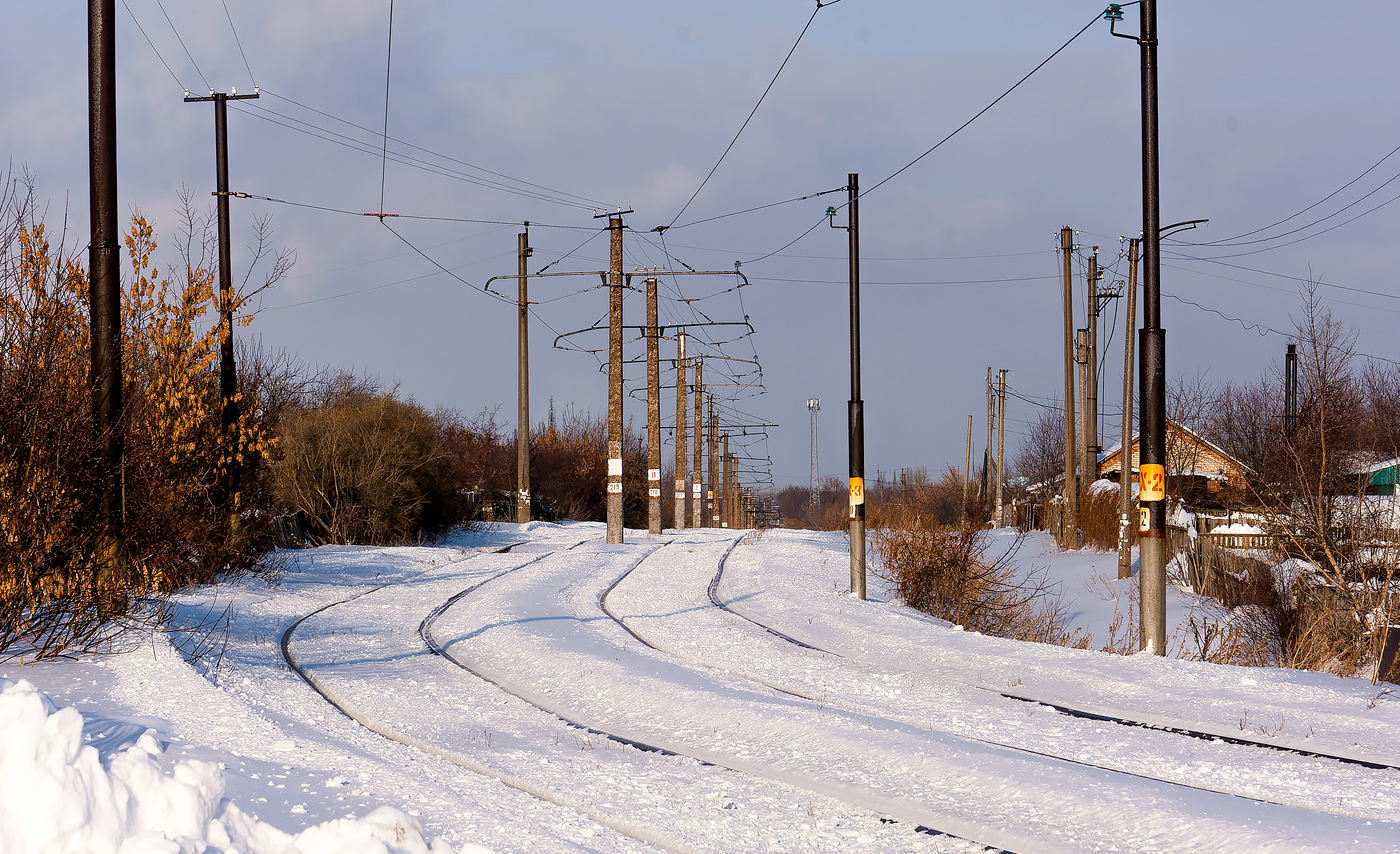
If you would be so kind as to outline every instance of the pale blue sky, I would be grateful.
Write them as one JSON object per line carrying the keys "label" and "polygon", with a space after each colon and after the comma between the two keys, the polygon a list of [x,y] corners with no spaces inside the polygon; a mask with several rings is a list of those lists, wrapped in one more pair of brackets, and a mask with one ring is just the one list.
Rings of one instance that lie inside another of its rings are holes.
{"label": "pale blue sky", "polygon": [[[961,464],[967,414],[983,429],[985,367],[1008,368],[1017,391],[1038,399],[1060,394],[1060,308],[1055,247],[1059,226],[1069,224],[1110,263],[1139,220],[1137,48],[1098,25],[962,135],[862,201],[868,470]],[[397,2],[389,129],[392,136],[481,167],[580,196],[636,208],[628,223],[640,233],[672,219],[735,133],[813,10],[813,2]],[[1161,2],[1163,221],[1210,217],[1201,239],[1227,238],[1289,216],[1342,186],[1400,144],[1400,119],[1389,36],[1398,21],[1394,4],[1240,3]],[[854,170],[869,188],[963,122],[1095,16],[1103,4],[1020,0],[998,4],[847,0],[823,9],[754,120],[681,223],[836,187]],[[372,371],[428,404],[514,414],[514,311],[441,274],[373,220],[241,199],[234,205],[237,264],[255,214],[272,213],[279,240],[298,249],[298,264],[249,331],[312,362]],[[847,349],[845,234],[822,227],[782,254],[744,266],[754,286],[701,303],[716,320],[749,315],[759,334],[725,351],[762,361],[768,394],[739,402],[745,412],[783,425],[754,455],[772,455],[776,483],[806,483],[809,397],[821,397],[822,472],[844,476]],[[1167,258],[1164,290],[1248,321],[1288,331],[1300,278],[1309,275],[1382,295],[1323,288],[1338,315],[1359,327],[1362,351],[1397,360],[1396,204],[1304,242],[1229,260],[1252,270]],[[85,14],[78,4],[11,4],[0,70],[0,154],[36,174],[41,194],[86,224]],[[254,75],[267,90],[373,129],[383,127],[387,2],[228,2]],[[211,107],[190,104],[118,2],[120,203],[152,216],[170,248],[178,188],[207,193],[213,183]],[[277,118],[248,105],[230,119],[233,189],[356,212],[378,209],[380,159],[263,121]],[[592,213],[389,164],[385,209],[405,213],[593,227]],[[1168,370],[1217,380],[1253,378],[1283,352],[1284,344],[1167,297]],[[832,195],[668,233],[670,252],[696,268],[725,269],[777,249],[819,219]],[[515,227],[399,220],[396,229],[473,285],[514,270]],[[252,87],[219,2],[165,0],[165,9],[213,87]],[[601,411],[605,384],[592,356],[550,350],[551,333],[534,324],[532,413],[542,419],[549,402]],[[205,88],[154,0],[126,0],[177,78],[196,92]],[[591,325],[606,309],[596,291],[539,306],[540,319],[560,331]],[[586,232],[532,227],[535,269],[577,246]],[[1400,173],[1400,154],[1312,214],[1328,215]],[[1107,434],[1115,436],[1120,355],[1109,354],[1103,376]],[[266,95],[257,106],[344,132],[346,127]],[[600,237],[559,268],[598,269],[607,255]],[[628,235],[628,266],[662,263],[660,249]],[[1008,452],[1035,408],[1016,400],[1008,408]],[[1400,180],[1350,210],[1301,237],[1400,195]],[[705,296],[723,288],[681,279],[686,297]],[[544,300],[576,289],[557,280],[534,291]],[[629,323],[641,319],[641,299],[628,299]]]}

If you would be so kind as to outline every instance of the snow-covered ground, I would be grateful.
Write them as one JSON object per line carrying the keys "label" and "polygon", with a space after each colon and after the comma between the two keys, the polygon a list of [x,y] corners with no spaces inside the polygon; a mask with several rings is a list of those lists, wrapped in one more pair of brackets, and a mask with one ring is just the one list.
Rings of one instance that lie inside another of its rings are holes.
{"label": "snow-covered ground", "polygon": [[[113,656],[0,668],[0,853],[38,851],[440,852],[445,851],[947,851],[1400,851],[1400,771],[1236,742],[1251,741],[1380,765],[1400,765],[1400,706],[1369,682],[1294,671],[1232,668],[1178,660],[1102,653],[1116,611],[1126,633],[1132,580],[1117,580],[1116,554],[1057,553],[1045,539],[1028,538],[1017,560],[1060,581],[1072,625],[1096,636],[1090,650],[1069,650],[977,636],[893,603],[872,579],[870,602],[846,595],[849,559],[840,533],[705,530],[629,535],[626,545],[605,546],[601,525],[529,523],[464,534],[435,547],[330,547],[296,553],[296,567],[273,585],[254,580],[193,591],[181,600],[190,618],[233,604],[223,656],[189,664],[160,636]],[[1180,645],[1195,600],[1179,590],[1169,604]],[[994,531],[993,548],[1014,536]]]}

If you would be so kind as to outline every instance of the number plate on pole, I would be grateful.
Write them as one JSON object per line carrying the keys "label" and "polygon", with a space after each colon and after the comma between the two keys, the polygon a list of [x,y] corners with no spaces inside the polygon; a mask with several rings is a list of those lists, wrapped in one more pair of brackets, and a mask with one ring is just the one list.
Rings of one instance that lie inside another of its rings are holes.
{"label": "number plate on pole", "polygon": [[1141,464],[1140,469],[1140,489],[1139,500],[1144,502],[1159,501],[1165,499],[1165,470],[1163,465],[1157,464]]}

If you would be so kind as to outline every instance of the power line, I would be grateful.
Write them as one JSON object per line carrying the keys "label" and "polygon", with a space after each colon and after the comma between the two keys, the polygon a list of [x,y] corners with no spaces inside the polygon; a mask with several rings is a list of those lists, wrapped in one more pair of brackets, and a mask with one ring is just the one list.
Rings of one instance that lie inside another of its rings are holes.
{"label": "power line", "polygon": [[389,7],[388,36],[386,54],[386,69],[385,100],[383,132],[383,145],[381,155],[381,195],[379,209],[381,219],[384,212],[384,205],[385,187],[387,172],[387,154],[388,138],[387,131],[389,119],[390,89],[392,46],[393,13],[394,1],[390,0]]}
{"label": "power line", "polygon": [[741,210],[697,220],[678,226],[665,226],[652,230],[658,232],[663,232],[667,230],[683,228],[727,218],[809,199],[832,193],[845,191],[846,187],[839,187],[785,200],[752,207]]}
{"label": "power line", "polygon": [[254,76],[245,53],[228,9],[226,0],[221,0],[227,18],[237,46],[255,89],[257,88],[256,78]]}
{"label": "power line", "polygon": [[189,92],[188,87],[184,85],[173,71],[154,44],[150,37],[146,32],[140,22],[136,17],[125,0],[122,0],[123,6],[159,60],[182,90]]}
{"label": "power line", "polygon": [[703,189],[724,160],[752,119],[786,66],[817,15],[824,4],[819,0],[811,16],[752,110],[718,160],[689,199],[667,226],[674,226],[681,216]]}
{"label": "power line", "polygon": [[161,0],[156,0],[157,4],[187,56],[206,87],[212,91],[207,80],[185,45],[182,38],[170,17],[166,11]]}

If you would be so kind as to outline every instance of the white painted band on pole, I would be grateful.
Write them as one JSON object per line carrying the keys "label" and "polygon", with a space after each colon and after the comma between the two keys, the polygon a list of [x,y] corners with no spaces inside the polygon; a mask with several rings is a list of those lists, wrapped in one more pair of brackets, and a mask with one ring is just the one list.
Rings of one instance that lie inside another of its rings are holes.
{"label": "white painted band on pole", "polygon": [[661,470],[658,468],[650,468],[648,471],[648,480],[653,481],[659,481],[661,478]]}
{"label": "white painted band on pole", "polygon": [[693,486],[693,493],[696,498],[700,497],[702,492],[702,486],[698,484]]}
{"label": "white painted band on pole", "polygon": [[685,498],[685,494],[682,490],[675,493],[675,498],[678,500],[682,500]]}
{"label": "white painted band on pole", "polygon": [[620,477],[623,473],[623,460],[620,458],[610,458],[608,461],[608,476],[612,477],[615,476]]}
{"label": "white painted band on pole", "polygon": [[617,482],[610,482],[607,487],[607,492],[610,494],[621,494],[623,490],[622,488],[622,484]]}
{"label": "white painted band on pole", "polygon": [[653,487],[649,489],[648,493],[649,497],[654,498],[660,498],[661,494],[660,488]]}

